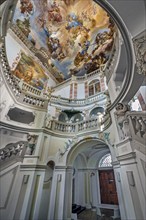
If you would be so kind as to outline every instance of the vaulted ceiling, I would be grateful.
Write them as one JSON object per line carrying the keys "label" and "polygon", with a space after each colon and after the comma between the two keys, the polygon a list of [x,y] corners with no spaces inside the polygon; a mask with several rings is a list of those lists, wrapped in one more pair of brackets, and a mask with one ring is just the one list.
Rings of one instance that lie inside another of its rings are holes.
{"label": "vaulted ceiling", "polygon": [[[109,58],[112,48],[115,36],[116,36],[116,27],[114,23],[107,13],[96,3],[92,0],[38,0],[18,0],[13,19],[13,22],[33,45],[37,50],[45,51],[48,55],[48,61],[49,71],[53,74],[55,70],[55,77],[60,83],[73,75],[82,76],[100,68],[100,67],[105,65]],[[16,70],[20,72],[23,68],[24,56],[29,68],[31,58],[27,57],[22,53],[22,58]],[[34,65],[34,72],[37,72],[36,66],[38,65]]]}

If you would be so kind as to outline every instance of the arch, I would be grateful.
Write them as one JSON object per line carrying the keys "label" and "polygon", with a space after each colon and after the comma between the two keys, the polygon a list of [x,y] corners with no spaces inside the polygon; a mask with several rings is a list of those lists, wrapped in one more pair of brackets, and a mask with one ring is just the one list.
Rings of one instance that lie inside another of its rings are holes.
{"label": "arch", "polygon": [[70,120],[72,123],[75,123],[83,120],[84,118],[82,113],[78,113],[74,115],[73,115]]}
{"label": "arch", "polygon": [[104,108],[102,107],[96,107],[91,110],[89,115],[92,117],[93,116],[100,114],[104,114]]}
{"label": "arch", "polygon": [[80,153],[81,154],[77,154],[79,155],[75,158],[74,163],[74,167],[77,168],[85,168],[87,166],[87,162],[84,154]]}
{"label": "arch", "polygon": [[92,137],[87,137],[89,138],[85,138],[81,140],[73,146],[72,147],[69,151],[66,157],[66,166],[72,167],[75,159],[77,156],[79,154],[85,151],[92,150],[104,149],[108,149],[110,150],[108,145],[102,140],[98,138]]}
{"label": "arch", "polygon": [[58,121],[65,122],[69,120],[67,114],[65,112],[61,112],[58,117]]}
{"label": "arch", "polygon": [[47,163],[47,167],[48,165],[53,171],[55,167],[55,162],[52,160],[51,160]]}
{"label": "arch", "polygon": [[101,168],[112,167],[112,163],[111,154],[108,153],[108,154],[103,155],[98,164],[98,167]]}

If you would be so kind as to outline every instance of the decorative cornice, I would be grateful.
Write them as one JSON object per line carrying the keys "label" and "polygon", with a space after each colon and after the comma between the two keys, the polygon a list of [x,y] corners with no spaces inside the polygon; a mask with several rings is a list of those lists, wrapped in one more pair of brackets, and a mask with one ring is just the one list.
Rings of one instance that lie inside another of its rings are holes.
{"label": "decorative cornice", "polygon": [[136,157],[136,153],[134,152],[130,152],[132,153],[124,154],[126,155],[117,156],[118,161],[122,161],[126,160],[135,159]]}
{"label": "decorative cornice", "polygon": [[47,167],[46,165],[42,165],[36,164],[37,165],[31,164],[27,165],[29,164],[21,164],[20,166],[20,170],[24,169],[28,169],[31,170],[29,169],[40,170],[45,171]]}

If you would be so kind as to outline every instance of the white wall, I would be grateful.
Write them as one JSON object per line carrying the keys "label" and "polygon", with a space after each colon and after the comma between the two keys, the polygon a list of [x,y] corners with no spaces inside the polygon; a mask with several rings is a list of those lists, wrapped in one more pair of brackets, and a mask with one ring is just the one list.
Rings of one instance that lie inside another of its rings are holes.
{"label": "white wall", "polygon": [[52,93],[54,94],[52,95],[64,97],[65,98],[69,98],[70,96],[70,85],[65,86],[64,84],[64,87]]}
{"label": "white wall", "polygon": [[77,87],[77,99],[81,99],[85,98],[85,84],[83,83],[79,83]]}
{"label": "white wall", "polygon": [[143,98],[145,103],[146,103],[146,86],[141,86],[139,90]]}

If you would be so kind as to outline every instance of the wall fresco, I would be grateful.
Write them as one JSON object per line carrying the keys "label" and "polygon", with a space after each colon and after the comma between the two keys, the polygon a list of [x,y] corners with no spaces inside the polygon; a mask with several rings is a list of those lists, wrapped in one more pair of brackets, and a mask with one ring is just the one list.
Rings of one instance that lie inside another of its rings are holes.
{"label": "wall fresco", "polygon": [[12,66],[12,73],[19,78],[23,80],[28,84],[40,90],[45,89],[46,86],[48,81],[48,77],[45,75],[45,71],[44,70],[41,66],[41,65],[36,62],[33,58],[27,55],[22,51],[21,50],[18,56],[17,56],[15,61]]}
{"label": "wall fresco", "polygon": [[48,63],[58,74],[60,82],[74,75],[80,76],[91,72],[99,68],[106,63],[109,57],[113,42],[115,30],[115,26],[112,20],[102,8],[92,0],[28,0],[19,0],[16,9],[14,16],[13,21],[33,44],[38,49],[43,49],[47,50],[49,57]]}

